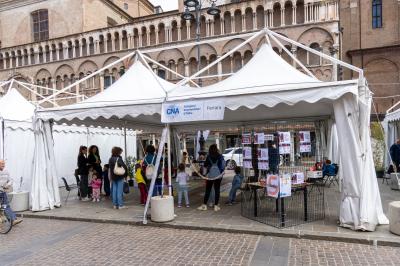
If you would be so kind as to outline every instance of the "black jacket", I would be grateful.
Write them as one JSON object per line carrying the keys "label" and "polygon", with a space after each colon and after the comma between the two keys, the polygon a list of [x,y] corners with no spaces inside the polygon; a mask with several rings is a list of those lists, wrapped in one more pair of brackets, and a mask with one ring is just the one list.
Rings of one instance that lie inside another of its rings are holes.
{"label": "black jacket", "polygon": [[88,175],[89,170],[88,165],[88,160],[84,155],[80,154],[78,157],[77,163],[78,167],[78,174],[81,175]]}
{"label": "black jacket", "polygon": [[87,159],[90,167],[93,167],[94,171],[95,169],[97,173],[98,172],[99,176],[100,175],[102,171],[101,164],[101,159],[99,158],[100,163],[96,163],[96,158],[94,154],[89,154]]}
{"label": "black jacket", "polygon": [[[114,156],[109,159],[109,163],[110,175],[111,180],[119,180],[124,178],[128,176],[128,171],[127,167],[124,162],[121,156],[115,157]],[[114,173],[114,168],[117,161],[118,161],[118,166],[122,166],[125,170],[125,174],[122,176],[116,176]]]}
{"label": "black jacket", "polygon": [[393,144],[390,148],[390,154],[391,158],[394,163],[400,163],[400,145],[398,144]]}

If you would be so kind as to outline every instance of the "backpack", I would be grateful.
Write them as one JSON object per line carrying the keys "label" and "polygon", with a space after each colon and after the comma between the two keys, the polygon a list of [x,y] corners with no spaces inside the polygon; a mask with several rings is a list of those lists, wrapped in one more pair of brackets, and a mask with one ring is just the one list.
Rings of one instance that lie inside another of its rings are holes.
{"label": "backpack", "polygon": [[208,175],[209,178],[214,178],[218,177],[221,173],[219,168],[218,166],[219,158],[215,163],[210,159],[208,160],[210,160],[212,164],[209,170]]}
{"label": "backpack", "polygon": [[145,158],[144,160],[142,170],[142,176],[144,172],[144,177],[148,179],[149,178],[151,178],[155,170],[155,166],[154,163],[156,156],[153,156],[152,162],[150,163],[147,162]]}

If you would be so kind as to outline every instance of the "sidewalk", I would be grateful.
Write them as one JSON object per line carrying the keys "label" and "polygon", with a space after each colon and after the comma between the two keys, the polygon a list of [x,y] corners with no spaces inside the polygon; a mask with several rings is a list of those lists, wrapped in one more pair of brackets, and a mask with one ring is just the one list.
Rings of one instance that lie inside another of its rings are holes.
{"label": "sidewalk", "polygon": [[[337,187],[326,188],[325,195],[326,218],[323,220],[283,229],[273,227],[242,217],[240,213],[240,203],[230,206],[225,205],[230,187],[230,179],[226,178],[222,187],[220,205],[222,211],[214,212],[210,207],[208,211],[199,211],[195,209],[201,204],[204,193],[203,180],[192,181],[189,195],[191,204],[190,208],[175,208],[176,217],[174,221],[166,223],[154,223],[149,220],[148,226],[167,227],[185,229],[230,232],[295,238],[314,239],[394,246],[400,246],[400,237],[390,233],[388,225],[378,226],[376,232],[357,232],[337,226],[340,197]],[[129,195],[125,196],[127,209],[121,210],[113,210],[110,198],[98,203],[88,202],[81,202],[74,196],[76,192],[72,192],[69,201],[59,209],[33,213],[29,211],[21,213],[24,217],[84,221],[121,224],[142,225],[144,207],[139,204],[138,191],[136,187]],[[388,185],[382,183],[378,179],[385,213],[387,212],[388,202],[400,199],[400,192],[391,190]],[[63,204],[66,197],[63,197]]]}

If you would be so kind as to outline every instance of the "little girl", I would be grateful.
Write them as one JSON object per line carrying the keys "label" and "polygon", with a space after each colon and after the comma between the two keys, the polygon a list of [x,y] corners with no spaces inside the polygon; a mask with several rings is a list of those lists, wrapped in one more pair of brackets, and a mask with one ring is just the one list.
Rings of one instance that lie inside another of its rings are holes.
{"label": "little girl", "polygon": [[180,208],[182,207],[181,202],[182,204],[182,193],[184,194],[185,198],[186,207],[188,208],[191,206],[189,206],[188,187],[188,175],[185,171],[185,165],[181,163],[178,167],[178,173],[176,179],[176,180],[178,183],[178,208]]}
{"label": "little girl", "polygon": [[146,182],[142,174],[142,171],[141,166],[139,163],[135,165],[136,170],[135,175],[136,182],[137,182],[140,193],[140,201],[141,205],[145,205],[146,203],[147,198],[148,194],[146,184]]}
{"label": "little girl", "polygon": [[92,189],[92,194],[93,202],[100,202],[100,191],[102,183],[101,179],[98,176],[97,172],[95,171],[93,171],[92,179],[91,183]]}

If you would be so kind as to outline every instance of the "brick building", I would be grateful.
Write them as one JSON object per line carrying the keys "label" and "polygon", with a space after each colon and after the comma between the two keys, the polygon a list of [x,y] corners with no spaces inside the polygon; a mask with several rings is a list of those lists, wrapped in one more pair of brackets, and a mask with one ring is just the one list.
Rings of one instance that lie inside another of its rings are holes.
{"label": "brick building", "polygon": [[[12,77],[45,86],[60,89],[118,59],[135,49],[163,48],[158,51],[147,52],[150,57],[184,75],[189,75],[197,69],[196,46],[168,49],[174,45],[193,42],[195,38],[195,24],[181,19],[183,8],[181,0],[180,9],[159,14],[150,12],[151,5],[148,1],[58,0],[2,1],[0,3],[0,40],[2,44],[0,51],[0,80],[6,80]],[[201,45],[200,65],[203,66],[215,60],[245,39],[241,35],[268,27],[292,39],[330,55],[339,57],[340,40],[339,35],[339,1],[297,0],[250,0],[246,1],[228,0],[218,0],[221,16],[211,17],[203,10],[201,18],[201,38],[211,42]],[[81,84],[74,90],[89,96],[105,89],[117,79],[132,62],[128,60]],[[336,71],[332,64],[313,55],[302,49],[287,44],[286,47],[318,77],[323,80],[333,80],[337,78]],[[260,39],[253,41],[208,71],[209,75],[235,72],[250,59],[264,40]],[[154,71],[172,81],[178,78],[153,64]],[[293,62],[278,46],[273,49],[286,60]],[[44,31],[35,27],[35,23],[49,24]],[[51,92],[39,88],[39,93],[46,95]],[[34,100],[35,96],[24,91],[26,97]],[[129,10],[136,7],[140,1],[139,9],[133,12]],[[206,80],[209,84],[219,79]],[[42,12],[48,13],[42,17]],[[12,17],[16,17],[13,23]]]}

